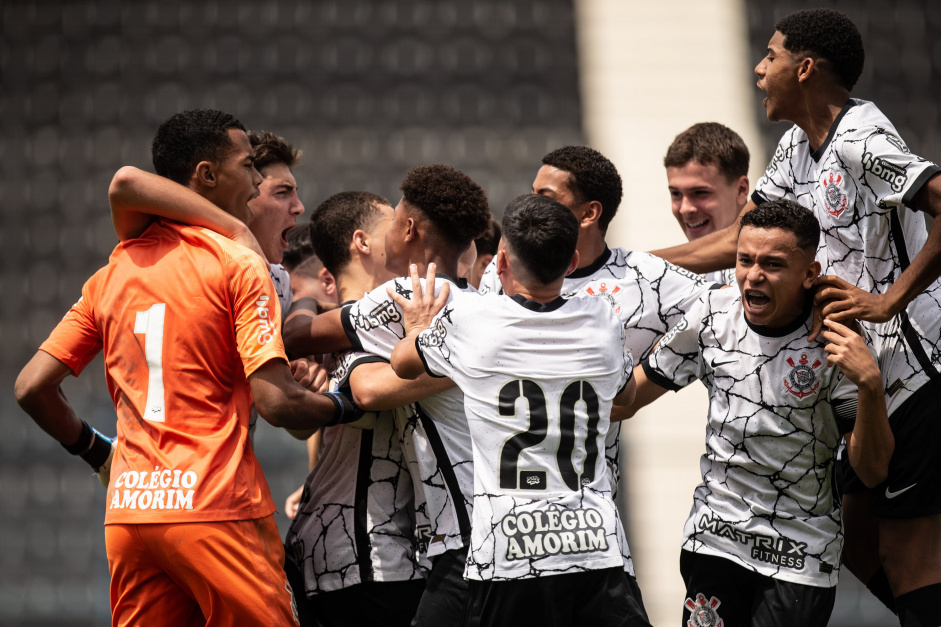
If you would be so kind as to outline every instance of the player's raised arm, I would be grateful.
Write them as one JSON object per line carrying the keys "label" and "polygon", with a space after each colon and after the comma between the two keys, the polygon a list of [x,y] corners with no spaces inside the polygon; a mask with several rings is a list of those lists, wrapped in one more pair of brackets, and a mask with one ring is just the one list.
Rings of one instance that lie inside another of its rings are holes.
{"label": "player's raised arm", "polygon": [[260,247],[245,223],[194,191],[170,179],[129,166],[124,166],[116,173],[109,188],[109,199],[113,225],[120,242],[139,237],[159,216],[187,224],[211,229],[262,254]]}
{"label": "player's raised arm", "polygon": [[275,427],[282,427],[291,431],[298,431],[354,421],[355,409],[349,399],[340,394],[326,394],[316,393],[303,387],[296,382],[287,364],[277,359],[272,359],[262,365],[249,375],[248,379],[259,415]]}
{"label": "player's raised arm", "polygon": [[299,299],[291,309],[282,332],[285,348],[289,355],[323,354],[347,350],[354,347],[348,337],[342,322],[342,309],[334,309],[318,315],[318,302],[312,298]]}
{"label": "player's raised arm", "polygon": [[396,346],[391,357],[391,363],[396,375],[404,379],[415,379],[425,371],[424,364],[415,343],[420,333],[429,327],[434,317],[443,308],[449,293],[449,284],[445,282],[436,298],[435,294],[435,278],[436,264],[428,263],[425,287],[423,291],[418,275],[417,265],[411,264],[409,269],[412,285],[412,298],[408,299],[388,289],[388,294],[403,311],[403,325],[406,335]]}
{"label": "player's raised arm", "polygon": [[455,386],[454,382],[446,377],[433,377],[425,373],[412,380],[403,379],[396,375],[390,364],[383,362],[373,362],[357,366],[350,374],[350,384],[356,406],[365,411],[374,411],[391,410],[442,392]]}
{"label": "player's raised arm", "polygon": [[676,265],[698,273],[705,273],[727,268],[734,267],[736,250],[741,216],[756,207],[754,200],[749,200],[736,221],[728,227],[690,242],[668,248],[650,251],[651,253],[667,260]]}
{"label": "player's raised arm", "polygon": [[828,343],[825,349],[828,355],[828,364],[838,366],[845,376],[857,385],[858,395],[854,428],[845,436],[850,464],[867,487],[873,487],[884,481],[888,474],[889,463],[894,451],[894,437],[889,425],[881,373],[877,364],[861,336],[843,324],[828,319],[824,321],[826,329],[822,334]]}

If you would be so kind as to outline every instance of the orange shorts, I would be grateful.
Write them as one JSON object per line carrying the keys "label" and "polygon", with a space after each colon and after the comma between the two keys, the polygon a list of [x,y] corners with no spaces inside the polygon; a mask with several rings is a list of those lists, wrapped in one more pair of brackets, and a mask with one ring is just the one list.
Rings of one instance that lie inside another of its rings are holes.
{"label": "orange shorts", "polygon": [[211,626],[260,625],[292,626],[299,625],[292,592],[283,569],[284,555],[283,546],[272,515],[261,519],[199,523],[105,525],[105,536],[111,579],[110,594],[113,626],[146,625],[188,626],[203,625]]}

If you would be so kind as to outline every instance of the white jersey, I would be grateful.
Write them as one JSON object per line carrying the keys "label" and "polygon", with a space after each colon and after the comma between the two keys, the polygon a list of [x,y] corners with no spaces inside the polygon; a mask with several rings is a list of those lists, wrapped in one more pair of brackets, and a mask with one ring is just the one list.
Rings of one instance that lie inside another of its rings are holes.
{"label": "white jersey", "polygon": [[702,275],[705,280],[720,285],[727,285],[735,287],[737,283],[735,275],[735,268],[728,268],[708,273]]}
{"label": "white jersey", "polygon": [[[812,210],[820,222],[822,235],[817,255],[825,274],[834,274],[871,293],[884,293],[922,249],[927,238],[924,215],[907,207],[928,179],[941,170],[936,165],[912,154],[888,119],[872,103],[851,98],[834,123],[824,144],[812,153],[805,133],[795,126],[783,135],[764,176],[758,181],[753,198],[756,204],[782,198],[793,200]],[[941,281],[937,281],[909,303],[906,310],[885,324],[863,323],[875,343],[886,389],[890,416],[899,405],[941,369]]]}
{"label": "white jersey", "polygon": [[622,553],[629,554],[607,476],[602,448],[609,426],[612,399],[630,381],[632,361],[624,346],[622,325],[607,305],[589,298],[558,299],[543,305],[521,297],[490,296],[457,298],[447,305],[418,339],[417,346],[430,375],[451,377],[465,393],[466,411],[473,441],[475,475],[472,535],[464,577],[476,580],[513,580],[622,566]]}
{"label": "white jersey", "polygon": [[[321,455],[306,480],[299,510],[289,529],[286,539],[304,576],[307,595],[343,589],[363,582],[382,582],[421,579],[424,575],[418,563],[415,539],[414,493],[391,412],[378,412],[373,429],[359,429],[346,424],[323,428]],[[330,372],[334,390],[348,388],[347,374],[357,365],[377,361],[377,357],[363,353],[347,352],[331,356],[332,363],[326,365]]]}
{"label": "white jersey", "polygon": [[281,319],[283,324],[292,303],[293,297],[292,291],[290,287],[290,279],[289,274],[285,268],[279,264],[270,264],[270,275],[276,291],[281,309]]}
{"label": "white jersey", "polygon": [[751,325],[744,317],[739,290],[728,289],[709,292],[665,338],[643,366],[650,381],[674,391],[699,378],[706,384],[710,396],[705,453],[701,458],[702,483],[695,489],[693,506],[684,529],[684,550],[724,557],[763,575],[790,582],[829,588],[837,584],[843,539],[840,512],[832,486],[835,457],[842,433],[850,429],[855,418],[857,387],[836,368],[827,366],[823,340],[808,344],[811,318],[810,300],[802,317],[787,328],[773,329]]}
{"label": "white jersey", "polygon": [[[649,354],[655,344],[682,316],[704,291],[719,287],[699,275],[674,265],[649,253],[628,251],[622,248],[607,249],[595,262],[568,275],[563,282],[562,296],[567,298],[576,294],[601,297],[611,305],[623,322],[626,346],[638,363]],[[620,476],[618,463],[620,423],[613,423],[606,444],[606,454],[615,493]],[[490,292],[504,294],[492,261],[482,277],[479,290],[483,294]]]}
{"label": "white jersey", "polygon": [[[456,387],[414,403],[414,411],[396,410],[396,421],[401,431],[403,448],[415,489],[416,507],[430,526],[427,556],[432,557],[449,550],[463,547],[470,535],[470,522],[473,476],[471,441],[464,410],[464,396]],[[395,346],[404,336],[401,311],[387,293],[387,288],[411,298],[411,278],[397,278],[371,291],[362,299],[342,309],[342,322],[355,350],[367,352],[388,361]],[[476,295],[476,290],[462,279],[460,283],[452,282],[448,302],[458,293],[466,292]],[[439,289],[444,281],[438,281],[435,289]]]}

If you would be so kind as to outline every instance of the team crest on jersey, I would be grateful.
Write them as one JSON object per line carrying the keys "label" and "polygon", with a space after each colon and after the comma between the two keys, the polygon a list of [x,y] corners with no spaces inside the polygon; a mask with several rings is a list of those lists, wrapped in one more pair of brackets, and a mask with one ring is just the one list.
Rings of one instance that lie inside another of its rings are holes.
{"label": "team crest on jersey", "polygon": [[821,184],[824,186],[828,214],[838,218],[843,213],[846,208],[848,200],[846,194],[843,190],[841,185],[843,180],[841,175],[830,172],[829,175],[825,174]]}
{"label": "team crest on jersey", "polygon": [[615,295],[619,294],[623,289],[617,284],[612,284],[605,280],[592,281],[585,289],[585,293],[594,296],[599,296],[609,304],[617,314],[621,314],[621,307],[615,299]]}
{"label": "team crest on jersey", "polygon": [[820,383],[815,372],[823,365],[819,359],[815,359],[813,363],[809,363],[809,360],[806,354],[802,354],[799,360],[796,363],[792,357],[788,357],[786,361],[792,367],[784,381],[786,390],[800,399],[817,393]]}
{"label": "team crest on jersey", "polygon": [[724,623],[716,610],[722,603],[714,596],[707,601],[703,593],[698,593],[695,601],[689,598],[685,599],[685,605],[690,611],[690,618],[687,622],[687,627],[723,627]]}

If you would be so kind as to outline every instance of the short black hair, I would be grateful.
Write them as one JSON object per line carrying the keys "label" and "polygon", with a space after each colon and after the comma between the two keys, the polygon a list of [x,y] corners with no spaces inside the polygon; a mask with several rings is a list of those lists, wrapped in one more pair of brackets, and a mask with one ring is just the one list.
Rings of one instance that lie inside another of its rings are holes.
{"label": "short black hair", "polygon": [[303,226],[299,225],[289,231],[287,236],[288,246],[283,255],[282,264],[286,270],[290,272],[311,256],[315,254],[313,245],[311,241],[310,230],[307,225]]}
{"label": "short black hair", "polygon": [[775,30],[784,35],[784,48],[793,54],[812,57],[834,76],[839,85],[849,90],[853,88],[863,70],[865,55],[861,36],[855,24],[842,12],[830,9],[817,8],[798,11],[781,18],[775,25]]}
{"label": "short black hair", "polygon": [[601,203],[602,211],[599,221],[599,226],[602,231],[606,231],[620,204],[623,195],[622,180],[613,163],[596,150],[586,146],[565,146],[549,153],[543,157],[542,163],[569,173],[569,186],[579,204],[596,200]]}
{"label": "short black hair", "polygon": [[664,167],[683,167],[693,161],[703,165],[714,165],[729,183],[743,176],[747,176],[750,156],[748,149],[741,137],[733,130],[721,124],[713,122],[696,123],[676,136],[664,158]]}
{"label": "short black hair", "polygon": [[497,251],[500,239],[502,235],[502,230],[500,225],[495,219],[491,218],[488,228],[478,237],[475,240],[476,247],[478,256],[486,254],[495,255]]}
{"label": "short black hair", "polygon": [[428,218],[437,234],[454,246],[463,250],[470,246],[471,242],[485,231],[492,216],[484,190],[467,175],[450,166],[439,164],[414,167],[407,174],[400,187],[406,202],[423,213]]}
{"label": "short black hair", "polygon": [[231,114],[219,110],[205,109],[192,109],[175,114],[160,125],[152,143],[152,161],[156,173],[186,186],[199,162],[206,161],[218,163],[224,160],[232,145],[228,129],[246,130],[240,121]]}
{"label": "short black hair", "polygon": [[367,230],[381,215],[379,207],[390,203],[383,197],[369,192],[355,191],[348,191],[332,195],[315,208],[311,215],[309,227],[310,238],[315,252],[329,272],[336,277],[351,262],[350,243],[355,230]]}
{"label": "short black hair", "polygon": [[798,245],[811,260],[815,256],[820,236],[820,225],[812,211],[793,201],[785,199],[780,199],[765,203],[743,214],[740,223],[739,234],[746,226],[755,228],[766,229],[778,228],[793,233],[797,240]]}
{"label": "short black hair", "polygon": [[276,164],[283,164],[292,169],[300,159],[301,151],[297,149],[288,141],[268,131],[253,131],[248,134],[253,150],[255,168],[260,172],[268,166]]}
{"label": "short black hair", "polygon": [[542,284],[548,284],[564,276],[575,253],[579,234],[579,223],[573,212],[557,201],[542,195],[528,194],[517,197],[506,206],[503,221],[503,235],[505,244],[521,263],[525,271]]}

